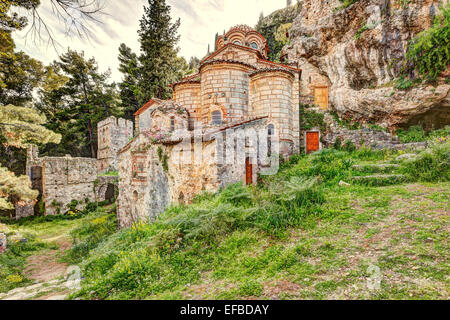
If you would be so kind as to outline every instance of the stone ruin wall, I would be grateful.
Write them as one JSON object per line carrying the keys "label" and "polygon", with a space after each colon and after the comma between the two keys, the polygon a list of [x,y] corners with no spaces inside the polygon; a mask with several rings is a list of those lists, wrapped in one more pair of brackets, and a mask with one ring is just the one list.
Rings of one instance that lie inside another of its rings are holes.
{"label": "stone ruin wall", "polygon": [[[40,184],[39,188],[41,191],[42,200],[45,206],[45,214],[50,215],[63,214],[69,210],[68,206],[74,199],[80,202],[77,209],[83,209],[86,202],[85,200],[92,202],[96,201],[96,195],[94,190],[97,177],[97,160],[89,158],[76,158],[68,157],[62,158],[50,157],[38,158],[36,157],[28,160],[27,165],[28,174],[33,182],[33,184]],[[40,172],[40,178],[36,177],[36,172]]]}
{"label": "stone ruin wall", "polygon": [[[147,151],[140,151],[139,146],[149,142],[141,135],[128,150],[119,155],[119,192],[117,213],[120,228],[127,227],[138,221],[148,221],[154,219],[172,203],[188,203],[192,201],[193,197],[203,191],[214,192],[218,190],[219,186],[216,162],[210,159],[215,155],[215,142],[204,143],[204,149],[202,153],[203,161],[201,165],[185,164],[180,165],[180,145],[152,145]],[[183,152],[194,154],[193,144],[183,148]],[[162,164],[167,156],[167,165],[166,170]],[[161,159],[158,151],[159,147],[161,151]]]}
{"label": "stone ruin wall", "polygon": [[133,136],[133,122],[122,118],[118,119],[112,116],[103,121],[99,122],[97,127],[98,129],[98,172],[103,173],[109,171],[116,171],[118,167],[117,152],[128,143]]}

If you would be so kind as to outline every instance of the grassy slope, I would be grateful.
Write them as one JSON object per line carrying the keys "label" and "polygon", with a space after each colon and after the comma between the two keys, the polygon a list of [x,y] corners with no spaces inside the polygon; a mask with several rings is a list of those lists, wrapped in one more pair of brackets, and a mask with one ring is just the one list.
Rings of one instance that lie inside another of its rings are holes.
{"label": "grassy slope", "polygon": [[[27,260],[32,256],[39,257],[45,257],[49,255],[58,255],[54,260],[62,258],[63,251],[71,247],[73,240],[73,231],[86,229],[86,225],[92,225],[92,221],[104,217],[109,217],[113,222],[115,217],[111,217],[108,213],[109,208],[98,208],[98,211],[76,217],[61,216],[51,217],[43,217],[31,219],[24,219],[18,222],[14,221],[5,220],[3,224],[0,223],[0,231],[5,232],[8,236],[8,249],[5,254],[0,255],[0,293],[5,293],[13,289],[29,285],[33,283],[25,269],[30,267]],[[67,256],[65,262],[71,262],[71,256]],[[28,242],[20,242],[21,238],[26,238]],[[69,252],[76,256],[75,249]]]}
{"label": "grassy slope", "polygon": [[[422,298],[449,299],[448,262],[449,166],[448,143],[434,153],[427,152],[419,161],[403,165],[398,171],[408,173],[409,184],[375,187],[356,185],[341,187],[337,183],[359,173],[350,168],[355,163],[372,163],[392,161],[398,154],[365,150],[354,152],[325,152],[319,155],[295,158],[290,164],[285,165],[277,176],[266,178],[256,189],[233,186],[216,195],[203,195],[190,207],[173,207],[152,225],[141,224],[113,235],[100,244],[81,264],[86,278],[81,291],[72,297],[108,299],[297,299],[301,298],[312,299],[338,298],[349,299],[417,299]],[[382,275],[381,290],[369,291],[366,285],[372,264],[380,268]],[[412,182],[417,179],[444,180],[438,183]],[[317,185],[310,178],[318,176],[321,183]]]}
{"label": "grassy slope", "polygon": [[[264,178],[256,189],[235,185],[215,195],[201,195],[191,207],[171,207],[167,213],[150,226],[142,224],[113,234],[115,220],[110,207],[75,220],[44,221],[39,219],[19,224],[9,224],[8,229],[36,238],[36,243],[52,244],[75,239],[75,246],[62,259],[70,264],[79,263],[83,269],[83,289],[72,297],[108,299],[352,299],[415,299],[422,298],[449,299],[448,265],[449,163],[449,142],[444,143],[438,148],[424,153],[418,161],[405,163],[399,168],[384,173],[406,173],[408,184],[375,187],[353,184],[349,187],[339,186],[341,180],[350,182],[352,176],[375,173],[367,169],[362,172],[352,169],[352,165],[394,162],[398,153],[376,152],[365,149],[354,152],[326,151],[318,155],[296,157],[289,163],[283,165],[278,175]],[[21,275],[28,254],[44,254],[48,247],[39,244],[30,251],[18,251],[19,255],[3,255],[7,267],[2,269],[9,275]],[[379,266],[382,273],[381,290],[369,291],[366,285],[370,272],[369,265]],[[29,283],[25,280],[20,283],[1,282],[4,291]],[[434,181],[427,184],[418,180]]]}

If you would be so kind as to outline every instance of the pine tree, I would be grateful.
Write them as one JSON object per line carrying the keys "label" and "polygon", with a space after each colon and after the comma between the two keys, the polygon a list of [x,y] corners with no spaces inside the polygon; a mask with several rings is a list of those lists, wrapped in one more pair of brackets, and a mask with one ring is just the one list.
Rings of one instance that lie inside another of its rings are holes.
{"label": "pine tree", "polygon": [[94,58],[86,59],[83,52],[79,53],[69,49],[67,53],[63,54],[58,62],[54,63],[53,70],[60,72],[62,76],[66,78],[65,84],[54,90],[41,90],[41,102],[38,107],[47,114],[52,114],[52,122],[48,124],[49,128],[64,135],[62,145],[44,149],[42,153],[57,156],[61,156],[69,153],[75,156],[97,157],[97,148],[96,129],[97,123],[111,115],[120,116],[119,99],[115,84],[108,83],[110,71],[99,73],[98,66]]}
{"label": "pine tree", "polygon": [[179,37],[177,33],[180,25],[180,18],[173,23],[170,15],[171,7],[167,5],[165,0],[148,0],[148,6],[144,7],[145,12],[140,22],[140,27],[138,33],[141,46],[141,55],[139,59],[142,66],[142,77],[139,84],[140,89],[139,96],[139,101],[141,105],[153,97],[164,99],[171,98],[170,82],[178,80],[182,74],[178,68],[183,65],[177,56]]}
{"label": "pine tree", "polygon": [[133,120],[133,114],[140,108],[138,97],[141,96],[139,85],[141,77],[140,70],[140,64],[137,55],[128,47],[124,44],[121,44],[119,48],[119,70],[123,75],[123,79],[121,83],[119,83],[119,88],[121,101],[121,105],[124,110],[125,118]]}
{"label": "pine tree", "polygon": [[[47,129],[43,125],[47,121],[46,117],[31,108],[19,107],[11,105],[6,106],[0,105],[0,137],[3,145],[24,149],[33,144],[60,143],[61,136]],[[18,177],[8,169],[0,166],[0,210],[13,210],[13,205],[21,201],[28,201],[36,199],[38,192],[31,189],[31,182],[29,178],[23,175]]]}

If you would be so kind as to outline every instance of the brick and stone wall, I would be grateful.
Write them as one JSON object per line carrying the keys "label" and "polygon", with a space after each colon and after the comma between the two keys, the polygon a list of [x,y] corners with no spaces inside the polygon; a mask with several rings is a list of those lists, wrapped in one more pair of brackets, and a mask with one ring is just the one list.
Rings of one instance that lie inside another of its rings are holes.
{"label": "brick and stone wall", "polygon": [[117,152],[128,143],[133,136],[133,122],[123,119],[118,119],[112,116],[98,123],[98,171],[101,173],[108,171],[116,171],[118,166],[117,157]]}
{"label": "brick and stone wall", "polygon": [[249,92],[248,94],[249,81],[248,74],[251,68],[230,62],[221,62],[206,65],[201,68],[202,109],[202,120],[205,125],[211,123],[211,112],[222,109],[224,113],[223,118],[229,122],[236,121],[248,116],[248,112]]}
{"label": "brick and stone wall", "polygon": [[197,83],[187,83],[177,84],[174,89],[173,100],[178,104],[182,106],[188,110],[191,117],[198,121],[202,120],[201,119],[201,86],[200,81]]}
{"label": "brick and stone wall", "polygon": [[294,107],[293,96],[295,76],[288,72],[267,69],[266,71],[257,71],[250,75],[250,108],[255,116],[268,116],[268,123],[273,124],[279,134],[280,140],[282,142],[281,153],[287,155],[292,153],[294,144],[297,146],[299,144],[294,142],[293,130],[294,126],[298,127],[298,121],[296,116],[294,122]]}
{"label": "brick and stone wall", "polygon": [[[151,221],[161,213],[172,203],[190,203],[195,196],[202,192],[215,192],[233,183],[240,182],[245,183],[246,174],[245,169],[245,158],[249,156],[254,164],[252,174],[254,183],[256,183],[259,160],[259,142],[247,142],[241,131],[237,134],[236,130],[265,130],[267,124],[265,118],[218,131],[213,129],[211,133],[200,137],[202,149],[197,151],[194,141],[190,138],[179,143],[162,143],[150,145],[148,140],[143,135],[139,135],[131,144],[121,151],[119,158],[119,186],[118,209],[117,213],[120,228],[127,227],[138,221]],[[225,148],[227,135],[235,136],[234,151],[243,151],[240,161],[227,162]],[[242,144],[237,143],[236,139],[241,139]]]}

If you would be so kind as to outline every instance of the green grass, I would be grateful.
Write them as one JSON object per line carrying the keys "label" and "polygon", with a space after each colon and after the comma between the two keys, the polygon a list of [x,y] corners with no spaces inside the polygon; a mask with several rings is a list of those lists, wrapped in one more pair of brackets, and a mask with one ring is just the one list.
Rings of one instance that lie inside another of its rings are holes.
{"label": "green grass", "polygon": [[[114,207],[106,208],[77,220],[41,221],[15,227],[24,230],[34,230],[39,237],[53,237],[63,234],[76,245],[63,257],[72,263],[79,263],[83,275],[82,289],[70,297],[85,299],[408,299],[449,299],[448,266],[448,199],[450,195],[449,168],[443,164],[449,143],[444,141],[421,153],[416,160],[400,162],[400,167],[394,169],[395,173],[402,172],[410,177],[408,184],[399,181],[390,186],[374,186],[352,183],[349,187],[339,186],[341,180],[351,182],[352,177],[371,173],[354,170],[353,165],[385,163],[398,163],[396,159],[401,152],[377,151],[365,148],[356,151],[330,150],[307,156],[294,156],[282,165],[277,176],[263,177],[257,187],[233,185],[216,194],[200,194],[190,206],[172,206],[152,224],[136,224],[130,228],[115,232]],[[379,267],[383,275],[380,290],[368,291],[367,282],[372,264]]]}
{"label": "green grass", "polygon": [[[77,242],[81,239],[92,247],[94,247],[107,235],[116,232],[115,215],[109,212],[115,208],[99,207],[95,211],[89,212],[75,216],[53,216],[33,217],[22,219],[18,221],[6,219],[3,220],[3,225],[0,224],[0,229],[8,235],[7,250],[4,254],[0,254],[0,293],[5,293],[16,288],[26,286],[33,283],[24,272],[27,265],[26,260],[29,256],[43,254],[49,250],[58,250],[60,244],[65,243]],[[83,251],[75,244],[74,248],[65,258],[65,262],[75,262],[80,260],[79,256],[83,256]],[[92,233],[90,236],[86,236],[83,232]],[[25,238],[27,241],[20,241]],[[107,233],[104,228],[108,229]]]}
{"label": "green grass", "polygon": [[[292,157],[290,161],[282,164],[278,175],[262,179],[258,187],[245,187],[239,184],[231,186],[219,193],[199,195],[191,206],[171,207],[151,225],[139,224],[105,237],[81,261],[84,279],[82,290],[72,296],[84,299],[272,299],[325,299],[329,298],[358,299],[410,299],[419,297],[448,298],[445,281],[446,242],[447,232],[442,226],[449,222],[445,215],[435,215],[444,209],[446,196],[438,196],[445,192],[448,197],[449,183],[436,176],[431,184],[404,184],[400,181],[393,186],[381,187],[353,184],[349,187],[339,187],[338,182],[362,173],[352,169],[354,164],[362,164],[394,162],[399,153],[390,151],[373,151],[367,148],[356,151],[327,150],[315,155]],[[372,292],[365,287],[367,280],[366,269],[372,264],[380,266],[384,281],[380,290]],[[426,286],[410,285],[409,277],[430,279]],[[408,170],[409,164],[401,163],[399,170]],[[437,166],[431,166],[429,170],[447,170]],[[427,242],[430,234],[435,241],[433,245]],[[429,151],[432,157],[440,157],[433,151]],[[410,182],[421,180],[420,175]],[[422,267],[426,259],[428,267]],[[415,260],[406,250],[413,253]]]}

